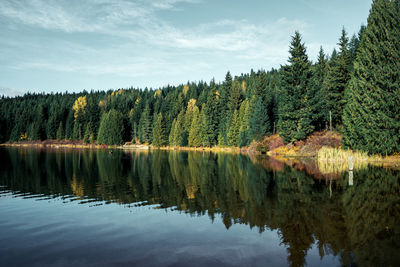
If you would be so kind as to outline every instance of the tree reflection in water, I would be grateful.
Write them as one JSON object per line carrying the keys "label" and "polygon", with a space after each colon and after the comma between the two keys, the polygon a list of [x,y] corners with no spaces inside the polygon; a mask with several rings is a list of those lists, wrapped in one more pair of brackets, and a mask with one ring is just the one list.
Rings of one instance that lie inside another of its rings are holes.
{"label": "tree reflection in water", "polygon": [[241,155],[219,154],[195,152],[167,152],[163,151],[143,152],[127,152],[115,151],[111,154],[103,151],[82,150],[70,151],[15,149],[7,149],[0,152],[0,159],[3,165],[8,167],[0,169],[0,184],[15,192],[24,192],[81,201],[83,203],[94,201],[114,202],[126,205],[143,205],[156,204],[162,208],[168,208],[199,216],[208,215],[212,221],[219,214],[228,230],[235,223],[245,224],[252,228],[256,227],[260,233],[266,230],[278,230],[282,244],[287,247],[288,260],[292,266],[305,266],[305,257],[313,244],[317,245],[321,258],[328,254],[339,255],[343,265],[376,266],[395,266],[400,260],[400,172],[381,168],[371,167],[354,172],[354,186],[348,186],[348,176],[344,173],[329,184],[323,180],[320,172],[303,166],[294,168],[268,158],[251,158]]}

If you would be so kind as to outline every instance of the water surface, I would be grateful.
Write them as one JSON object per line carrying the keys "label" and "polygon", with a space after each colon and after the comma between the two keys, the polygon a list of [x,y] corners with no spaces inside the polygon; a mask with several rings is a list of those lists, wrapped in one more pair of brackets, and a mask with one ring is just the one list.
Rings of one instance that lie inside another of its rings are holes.
{"label": "water surface", "polygon": [[317,172],[300,167],[294,168],[268,158],[252,158],[242,155],[217,154],[194,152],[137,152],[77,150],[46,150],[11,148],[0,148],[0,266],[111,266],[315,266],[400,266],[400,173],[393,170],[371,167],[354,172],[353,186],[349,186],[347,174],[343,173],[331,180]]}

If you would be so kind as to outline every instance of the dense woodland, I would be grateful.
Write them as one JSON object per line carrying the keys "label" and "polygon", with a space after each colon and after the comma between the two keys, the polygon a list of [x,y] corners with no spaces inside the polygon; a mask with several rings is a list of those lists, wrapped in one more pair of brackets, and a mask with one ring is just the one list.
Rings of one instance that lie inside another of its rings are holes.
{"label": "dense woodland", "polygon": [[102,91],[85,91],[81,93],[29,94],[16,98],[2,97],[0,101],[0,142],[27,140],[59,139],[82,140],[87,143],[120,144],[127,142],[152,144],[156,146],[235,146],[242,147],[276,132],[288,143],[304,139],[313,132],[327,129],[331,126],[343,134],[343,147],[367,151],[371,153],[390,154],[400,151],[400,0],[375,0],[372,5],[367,25],[350,38],[344,27],[338,39],[338,48],[326,55],[322,46],[316,62],[311,62],[299,32],[295,33],[290,42],[288,63],[279,69],[253,71],[233,77],[228,71],[223,82],[191,82],[177,86],[167,86],[160,89],[136,88]]}

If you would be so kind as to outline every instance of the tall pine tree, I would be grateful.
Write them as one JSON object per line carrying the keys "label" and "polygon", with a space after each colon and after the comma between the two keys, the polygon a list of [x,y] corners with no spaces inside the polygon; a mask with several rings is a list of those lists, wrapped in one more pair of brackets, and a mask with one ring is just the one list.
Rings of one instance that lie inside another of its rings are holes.
{"label": "tall pine tree", "polygon": [[331,112],[332,122],[334,126],[341,124],[342,120],[342,116],[343,110],[345,103],[344,92],[347,85],[351,77],[350,73],[351,67],[351,55],[349,49],[349,41],[345,30],[343,27],[341,36],[338,44],[340,49],[338,54],[336,58],[332,59],[331,63],[328,67],[328,71],[324,83],[324,89],[327,97],[326,104],[326,108],[327,112]]}
{"label": "tall pine tree", "polygon": [[153,130],[153,138],[152,142],[153,146],[158,147],[160,147],[166,144],[165,126],[164,125],[162,113],[160,112],[157,116],[156,114],[156,119]]}
{"label": "tall pine tree", "polygon": [[390,154],[400,150],[400,25],[400,0],[375,0],[373,4],[368,19],[368,25],[362,37],[354,68],[353,76],[346,90],[347,103],[343,114],[344,132],[343,143],[345,147],[367,151],[371,153]]}
{"label": "tall pine tree", "polygon": [[306,53],[305,45],[302,43],[300,33],[296,31],[295,35],[292,38],[289,53],[290,53],[289,64],[282,67],[281,74],[281,97],[279,111],[279,123],[278,121],[279,133],[286,142],[293,142],[304,138],[313,131],[311,112],[307,97],[309,88],[309,82],[312,74],[311,69],[311,64]]}

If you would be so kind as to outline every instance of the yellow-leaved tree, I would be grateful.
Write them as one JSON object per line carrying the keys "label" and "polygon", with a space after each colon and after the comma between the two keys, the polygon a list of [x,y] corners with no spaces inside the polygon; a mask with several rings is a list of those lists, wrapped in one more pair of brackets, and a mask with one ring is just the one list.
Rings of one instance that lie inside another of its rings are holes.
{"label": "yellow-leaved tree", "polygon": [[86,95],[84,96],[78,97],[75,101],[73,106],[72,108],[74,111],[74,118],[76,119],[80,117],[85,113],[85,109],[87,105]]}

